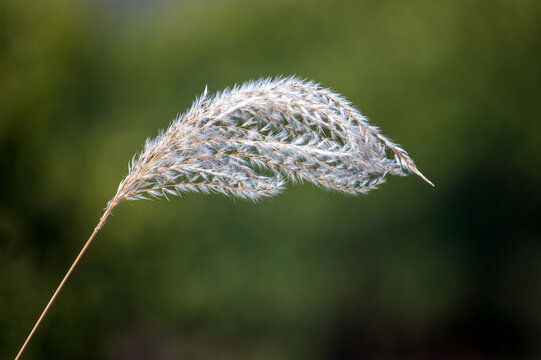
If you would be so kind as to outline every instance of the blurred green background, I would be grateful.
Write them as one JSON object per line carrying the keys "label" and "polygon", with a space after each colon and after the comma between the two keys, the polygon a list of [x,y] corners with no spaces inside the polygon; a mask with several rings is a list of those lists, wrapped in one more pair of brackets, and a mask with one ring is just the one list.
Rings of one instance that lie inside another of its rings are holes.
{"label": "blurred green background", "polygon": [[13,358],[61,278],[91,232],[127,170],[127,163],[148,137],[154,137],[208,85],[211,91],[259,77],[294,74],[315,80],[345,95],[391,138],[404,146],[436,187],[432,188],[415,176],[389,179],[381,188],[365,196],[353,197],[322,191],[308,184],[290,186],[284,194],[256,203],[188,193],[179,200],[123,203],[99,234],[29,346],[23,359],[531,359],[541,357],[541,238],[538,207],[540,203],[541,1],[526,1],[330,1],[286,0],[236,1],[65,0],[39,1],[0,0],[0,358]]}

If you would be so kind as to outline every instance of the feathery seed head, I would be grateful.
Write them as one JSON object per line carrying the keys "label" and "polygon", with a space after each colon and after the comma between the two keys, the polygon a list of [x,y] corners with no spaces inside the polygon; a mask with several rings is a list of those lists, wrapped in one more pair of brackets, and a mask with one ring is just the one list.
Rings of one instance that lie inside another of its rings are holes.
{"label": "feathery seed head", "polygon": [[366,118],[343,97],[312,82],[289,77],[254,81],[208,96],[207,88],[187,111],[172,122],[167,130],[154,139],[148,139],[141,154],[130,163],[128,175],[121,183],[113,202],[117,203],[125,199],[134,200],[150,196],[174,195],[189,191],[208,193],[217,193],[254,200],[276,194],[285,187],[286,180],[311,182],[322,187],[350,194],[364,193],[375,188],[384,181],[387,174],[404,176],[411,171],[433,185],[416,167],[407,152],[381,134],[378,128],[369,124]]}

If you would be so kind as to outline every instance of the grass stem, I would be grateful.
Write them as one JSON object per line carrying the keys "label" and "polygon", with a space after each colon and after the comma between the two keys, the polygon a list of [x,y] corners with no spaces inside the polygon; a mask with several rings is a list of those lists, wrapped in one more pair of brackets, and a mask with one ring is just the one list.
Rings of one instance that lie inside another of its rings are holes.
{"label": "grass stem", "polygon": [[23,352],[36,331],[41,323],[43,319],[50,309],[56,298],[64,286],[70,276],[81,259],[95,237],[106,221],[109,216],[116,205],[116,203],[111,203],[107,208],[104,214],[95,228],[93,232],[81,250],[62,280],[46,306],[30,332],[24,343],[20,349],[14,360],[19,360]]}

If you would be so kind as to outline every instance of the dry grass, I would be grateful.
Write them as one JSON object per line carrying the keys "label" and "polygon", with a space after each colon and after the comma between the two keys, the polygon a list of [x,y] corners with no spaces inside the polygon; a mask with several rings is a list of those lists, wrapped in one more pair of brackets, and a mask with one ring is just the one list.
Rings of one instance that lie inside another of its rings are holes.
{"label": "dry grass", "polygon": [[147,140],[142,153],[131,162],[128,174],[120,184],[116,194],[108,204],[104,214],[42,313],[16,357],[19,358],[47,312],[84,253],[115,207],[122,201],[173,195],[190,191],[221,194],[255,200],[276,194],[285,188],[286,181],[307,181],[328,189],[350,194],[364,193],[375,188],[384,181],[387,174],[404,176],[411,171],[432,185],[415,166],[413,161],[402,148],[385,137],[357,110],[343,97],[314,83],[291,77],[255,81],[209,96],[206,90],[188,111],[172,122],[168,129],[152,140]]}

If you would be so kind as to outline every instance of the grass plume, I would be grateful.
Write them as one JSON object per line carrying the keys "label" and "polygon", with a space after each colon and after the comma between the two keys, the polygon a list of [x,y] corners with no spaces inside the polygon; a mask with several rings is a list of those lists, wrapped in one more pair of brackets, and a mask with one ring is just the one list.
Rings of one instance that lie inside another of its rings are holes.
{"label": "grass plume", "polygon": [[254,200],[275,195],[285,188],[287,180],[310,182],[324,188],[350,194],[366,193],[385,181],[386,174],[403,176],[411,171],[433,185],[417,168],[405,150],[381,134],[378,128],[369,124],[366,118],[343,97],[314,83],[291,77],[249,82],[210,96],[206,90],[193,104],[191,108],[172,122],[169,127],[154,139],[148,139],[141,154],[131,161],[127,176],[121,182],[114,197],[109,203],[98,224],[66,274],[15,358],[19,358],[62,288],[92,241],[116,206],[124,200],[136,200],[149,197],[172,196],[187,192],[217,193]]}

